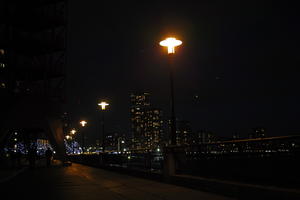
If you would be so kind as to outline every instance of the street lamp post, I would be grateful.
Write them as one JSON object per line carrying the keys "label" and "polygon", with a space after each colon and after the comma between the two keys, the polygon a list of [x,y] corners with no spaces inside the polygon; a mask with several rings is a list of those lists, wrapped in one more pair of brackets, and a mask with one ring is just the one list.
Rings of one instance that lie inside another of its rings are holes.
{"label": "street lamp post", "polygon": [[[104,101],[101,102],[97,104],[101,107],[102,113],[102,151],[104,154],[105,150],[105,138],[104,123],[104,111],[106,110],[106,106],[110,105],[106,102]],[[100,140],[100,135],[99,137],[99,142]]]}
{"label": "street lamp post", "polygon": [[[72,136],[68,135],[65,136],[67,137],[65,137],[67,141],[67,144],[69,144],[70,140],[72,145]],[[72,149],[73,152],[73,147],[71,147]]]}
{"label": "street lamp post", "polygon": [[[175,47],[181,45],[182,43],[181,41],[176,39],[177,38],[170,37],[160,42],[160,45],[168,48],[168,61],[170,76],[170,82],[171,110],[171,129],[170,134],[171,146],[175,146],[176,144],[176,124],[174,95],[174,89],[173,68],[173,59],[175,52]],[[176,167],[175,161],[176,163],[175,153],[172,148],[168,148],[170,149],[164,149],[164,171],[163,171],[166,178],[168,179],[174,174],[175,174],[176,169],[175,165]]]}
{"label": "street lamp post", "polygon": [[[84,140],[84,134],[82,129],[81,133],[82,137],[82,153],[84,153],[84,145],[85,147]],[[81,126],[84,127],[86,127],[84,126],[88,123],[84,120],[80,121]]]}
{"label": "street lamp post", "polygon": [[174,88],[173,69],[173,59],[175,52],[175,47],[181,45],[182,43],[182,41],[175,39],[177,38],[170,37],[160,42],[160,45],[168,48],[168,60],[170,79],[170,86],[171,104],[171,128],[170,135],[171,145],[176,145],[176,122],[175,111],[174,92]]}
{"label": "street lamp post", "polygon": [[72,136],[73,140],[71,141],[72,143],[72,152],[74,155],[75,150],[74,152],[74,144],[75,138],[74,140],[76,131],[77,130],[73,129],[71,131],[71,135],[74,135]]}

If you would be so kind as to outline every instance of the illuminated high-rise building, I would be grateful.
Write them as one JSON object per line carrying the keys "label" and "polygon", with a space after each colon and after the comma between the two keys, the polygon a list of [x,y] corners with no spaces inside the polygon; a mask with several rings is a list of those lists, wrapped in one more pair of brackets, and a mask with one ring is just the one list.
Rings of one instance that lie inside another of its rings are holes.
{"label": "illuminated high-rise building", "polygon": [[161,142],[163,134],[163,127],[162,112],[160,109],[154,108],[148,108],[150,109],[146,110],[145,121],[144,128],[145,126],[144,133],[144,140],[145,138],[143,145],[146,149],[150,149],[153,150],[158,148],[161,144]]}
{"label": "illuminated high-rise building", "polygon": [[190,122],[185,120],[177,120],[176,140],[176,144],[179,145],[188,145],[192,144],[192,132],[190,124]]}
{"label": "illuminated high-rise building", "polygon": [[130,110],[131,125],[132,139],[132,148],[136,149],[140,149],[143,148],[143,144],[145,132],[145,120],[146,110],[150,108],[150,99],[149,101],[150,94],[145,92],[143,93],[139,93],[131,94],[130,97],[130,101],[131,105]]}
{"label": "illuminated high-rise building", "polygon": [[150,105],[150,94],[145,92],[143,93],[136,93],[130,95],[131,105],[130,111],[131,115],[131,129],[133,141],[133,145],[132,148],[137,149],[143,149],[152,150],[156,148],[160,145],[163,132],[163,126],[162,113],[160,109],[152,108]]}

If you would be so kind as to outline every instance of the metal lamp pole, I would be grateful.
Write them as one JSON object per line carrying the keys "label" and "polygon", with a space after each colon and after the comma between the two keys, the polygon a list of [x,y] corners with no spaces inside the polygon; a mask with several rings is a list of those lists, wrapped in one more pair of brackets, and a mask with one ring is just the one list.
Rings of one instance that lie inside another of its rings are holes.
{"label": "metal lamp pole", "polygon": [[170,75],[170,86],[171,104],[171,130],[170,135],[171,145],[176,145],[176,123],[175,110],[174,91],[174,87],[173,68],[173,59],[175,52],[175,47],[181,45],[182,43],[182,41],[175,39],[177,38],[170,37],[160,42],[160,45],[168,48],[168,64]]}
{"label": "metal lamp pole", "polygon": [[75,135],[76,131],[77,130],[73,129],[71,131],[72,139],[73,137],[72,142],[72,152],[74,155],[75,151],[74,149]]}
{"label": "metal lamp pole", "polygon": [[[85,144],[84,143],[84,137],[83,130],[81,131],[82,137],[82,153],[84,153],[84,148]],[[84,126],[88,123],[87,122],[83,120],[81,121],[80,122],[81,126],[84,127],[86,127]]]}
{"label": "metal lamp pole", "polygon": [[171,105],[171,128],[170,135],[169,139],[171,140],[171,148],[168,148],[164,149],[164,162],[163,173],[166,179],[168,180],[176,171],[176,156],[173,148],[172,147],[176,145],[176,125],[175,110],[174,93],[174,89],[173,68],[173,57],[175,53],[175,47],[180,45],[183,43],[179,40],[175,40],[177,39],[175,38],[170,37],[160,42],[160,45],[168,48],[168,64],[170,75],[170,85]]}
{"label": "metal lamp pole", "polygon": [[[98,103],[99,106],[101,106],[102,114],[102,150],[104,154],[105,150],[105,138],[104,123],[104,113],[106,109],[106,106],[110,105],[106,102],[104,101],[100,102],[102,103]],[[100,138],[99,136],[99,140],[100,142]]]}

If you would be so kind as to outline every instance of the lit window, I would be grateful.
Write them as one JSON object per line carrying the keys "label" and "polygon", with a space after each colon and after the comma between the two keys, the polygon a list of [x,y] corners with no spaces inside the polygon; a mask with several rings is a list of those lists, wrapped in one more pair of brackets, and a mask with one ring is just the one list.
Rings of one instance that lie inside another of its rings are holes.
{"label": "lit window", "polygon": [[4,55],[5,52],[4,49],[0,49],[0,55]]}
{"label": "lit window", "polygon": [[5,64],[4,63],[0,63],[0,68],[5,68]]}

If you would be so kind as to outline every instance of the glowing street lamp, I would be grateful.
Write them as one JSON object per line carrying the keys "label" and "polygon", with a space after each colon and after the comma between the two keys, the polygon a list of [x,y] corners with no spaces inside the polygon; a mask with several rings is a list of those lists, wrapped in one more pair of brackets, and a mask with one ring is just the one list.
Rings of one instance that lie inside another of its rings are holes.
{"label": "glowing street lamp", "polygon": [[181,45],[182,43],[182,41],[175,39],[177,38],[170,37],[160,42],[160,45],[168,48],[168,54],[174,54],[175,52],[175,47]]}
{"label": "glowing street lamp", "polygon": [[68,135],[66,135],[66,138],[67,140],[72,139],[72,136]]}
{"label": "glowing street lamp", "polygon": [[[84,135],[83,131],[81,131],[82,137],[82,151],[84,154],[84,145],[85,147],[84,142]],[[78,123],[80,123],[82,127],[86,127],[84,126],[88,123],[84,120],[83,120]]]}
{"label": "glowing street lamp", "polygon": [[[104,111],[106,110],[106,106],[110,105],[106,102],[104,101],[101,102],[97,104],[101,107],[102,113],[102,151],[104,154],[105,148],[105,139],[104,124]],[[100,140],[100,135],[99,137],[99,142]]]}
{"label": "glowing street lamp", "polygon": [[81,121],[80,122],[81,126],[84,127],[87,123],[87,122],[83,120]]}
{"label": "glowing street lamp", "polygon": [[[175,47],[181,45],[183,42],[173,37],[170,37],[158,43],[162,46],[168,48],[168,61],[170,78],[170,82],[171,110],[171,129],[170,134],[171,146],[175,146],[176,144],[176,124],[174,100],[174,90],[173,69],[173,60],[175,53]],[[176,166],[176,162],[175,157],[173,150],[169,151],[167,151],[165,156],[164,157],[165,162],[164,173],[168,176],[174,175]],[[160,149],[158,147],[157,152],[160,152]]]}
{"label": "glowing street lamp", "polygon": [[[70,134],[74,136],[76,132],[76,131],[77,130],[73,129],[70,131],[72,133]],[[70,142],[72,143],[72,149],[74,155],[74,139]],[[73,138],[75,137],[71,137]],[[68,139],[68,138],[67,137],[67,139]]]}
{"label": "glowing street lamp", "polygon": [[74,153],[74,148],[73,141],[73,137],[70,135],[66,135],[65,137],[67,141],[67,143],[71,143],[72,153]]}
{"label": "glowing street lamp", "polygon": [[71,133],[73,136],[76,132],[76,130],[74,129],[73,130],[72,128]]}
{"label": "glowing street lamp", "polygon": [[103,101],[102,102],[97,104],[100,106],[101,106],[101,110],[105,110],[107,108],[105,107],[109,105],[107,102]]}
{"label": "glowing street lamp", "polygon": [[170,79],[170,83],[171,101],[171,132],[170,137],[171,141],[171,145],[176,145],[176,124],[174,100],[174,89],[173,70],[173,56],[175,53],[175,47],[181,45],[182,43],[182,41],[178,40],[177,39],[173,37],[170,37],[164,40],[159,43],[161,46],[169,48],[168,49],[168,57],[169,65]]}

